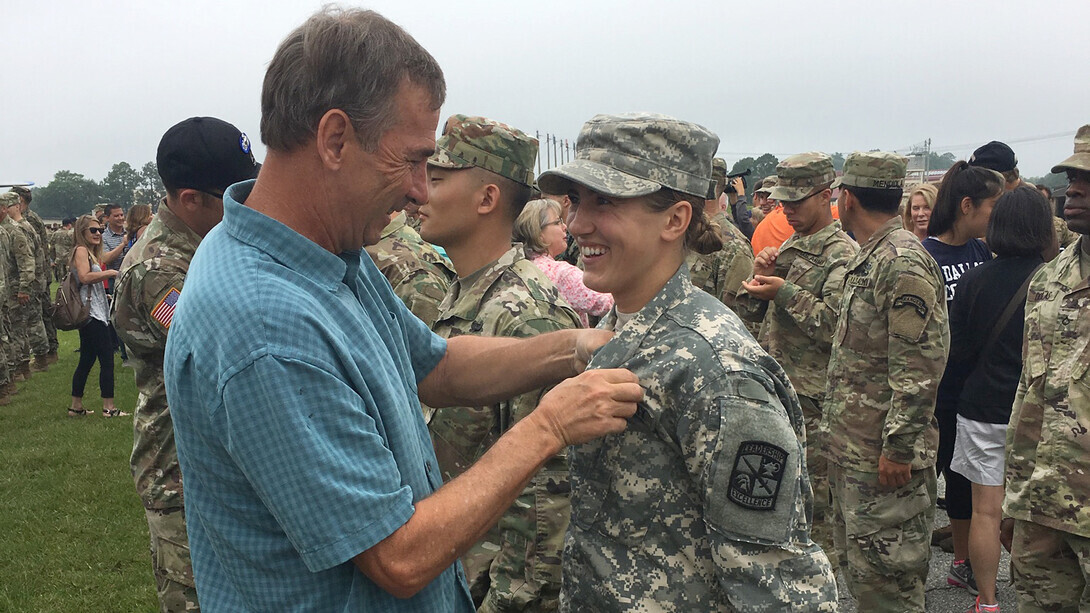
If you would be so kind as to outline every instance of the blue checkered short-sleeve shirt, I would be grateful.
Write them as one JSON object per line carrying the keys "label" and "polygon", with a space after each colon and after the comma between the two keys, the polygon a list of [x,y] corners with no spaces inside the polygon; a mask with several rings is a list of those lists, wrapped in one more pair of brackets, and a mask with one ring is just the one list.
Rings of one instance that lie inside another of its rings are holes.
{"label": "blue checkered short-sleeve shirt", "polygon": [[457,612],[474,610],[458,562],[411,599],[398,599],[382,590],[355,567],[351,559],[395,531],[411,517],[415,504],[442,484],[417,395],[417,383],[433,369],[446,350],[445,343],[407,310],[367,256],[358,251],[334,255],[285,226],[243,205],[254,183],[246,181],[227,190],[224,221],[205,238],[193,259],[168,337],[164,373],[181,468],[193,567],[202,607],[217,611],[382,611]]}

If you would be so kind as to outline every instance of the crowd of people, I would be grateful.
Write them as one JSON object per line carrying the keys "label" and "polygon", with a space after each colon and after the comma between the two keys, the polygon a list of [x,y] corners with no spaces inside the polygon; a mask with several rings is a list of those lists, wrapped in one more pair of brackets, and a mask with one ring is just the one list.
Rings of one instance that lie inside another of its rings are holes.
{"label": "crowd of people", "polygon": [[28,218],[29,191],[4,193],[0,239],[6,283],[4,383],[56,359],[55,331],[48,331],[48,279],[74,271],[92,308],[81,342],[69,416],[83,416],[82,391],[93,362],[99,360],[104,415],[113,416],[113,352],[127,349],[139,389],[131,467],[149,528],[161,610],[622,611],[836,611],[838,577],[864,611],[922,611],[940,474],[955,556],[947,580],[977,596],[969,611],[998,611],[996,585],[1001,545],[1010,549],[1019,611],[1075,611],[1090,608],[1087,366],[1090,362],[1090,124],[1077,131],[1074,154],[1051,170],[1068,175],[1064,219],[1055,216],[1051,196],[1022,181],[1010,146],[992,141],[952,167],[939,184],[906,185],[907,159],[892,152],[852,153],[839,173],[824,152],[793,154],[752,187],[728,177],[716,135],[696,123],[650,113],[594,116],[581,128],[573,160],[534,176],[539,142],[515,127],[485,117],[453,114],[434,138],[446,89],[439,64],[411,36],[375,12],[326,8],[285,38],[267,69],[261,99],[264,164],[256,163],[246,134],[219,118],[191,117],[164,133],[155,159],[168,194],[157,208],[108,206],[78,219],[51,257],[66,253],[67,265],[52,270],[46,236]]}

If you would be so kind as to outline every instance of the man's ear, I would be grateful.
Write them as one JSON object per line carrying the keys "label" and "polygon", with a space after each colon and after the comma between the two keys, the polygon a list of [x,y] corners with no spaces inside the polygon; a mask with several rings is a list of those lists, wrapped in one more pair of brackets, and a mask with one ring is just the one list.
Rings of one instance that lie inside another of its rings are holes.
{"label": "man's ear", "polygon": [[317,152],[324,165],[331,170],[338,170],[344,162],[345,147],[351,140],[356,138],[355,129],[346,113],[340,109],[330,109],[320,119],[316,135],[316,142]]}
{"label": "man's ear", "polygon": [[187,188],[183,188],[178,191],[177,196],[177,200],[183,209],[187,211],[196,212],[200,211],[204,204],[204,194],[198,190]]}
{"label": "man's ear", "polygon": [[501,193],[499,186],[493,183],[485,183],[476,192],[479,198],[477,206],[477,214],[482,216],[492,214],[500,207]]}
{"label": "man's ear", "polygon": [[665,211],[666,216],[664,221],[664,225],[660,236],[664,241],[673,242],[680,238],[684,238],[693,215],[693,205],[687,200],[682,200],[677,202]]}

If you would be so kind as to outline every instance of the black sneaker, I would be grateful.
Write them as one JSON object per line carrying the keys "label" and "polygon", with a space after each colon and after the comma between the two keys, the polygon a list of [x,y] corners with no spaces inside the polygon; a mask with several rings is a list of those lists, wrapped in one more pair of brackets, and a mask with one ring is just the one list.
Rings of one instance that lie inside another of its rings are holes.
{"label": "black sneaker", "polygon": [[978,591],[973,572],[970,564],[968,560],[952,562],[948,574],[947,581],[949,585],[965,589],[974,596],[978,594]]}

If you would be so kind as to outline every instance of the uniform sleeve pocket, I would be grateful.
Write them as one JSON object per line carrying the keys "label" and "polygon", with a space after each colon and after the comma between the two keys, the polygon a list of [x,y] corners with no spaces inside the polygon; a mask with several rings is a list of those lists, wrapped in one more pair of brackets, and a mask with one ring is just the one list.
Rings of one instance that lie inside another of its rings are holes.
{"label": "uniform sleeve pocket", "polygon": [[802,448],[792,428],[786,412],[779,400],[769,393],[756,381],[742,381],[737,395],[715,399],[720,420],[718,436],[707,467],[708,477],[705,482],[706,518],[710,528],[741,541],[777,545],[789,543],[798,519],[798,497],[803,495]]}

